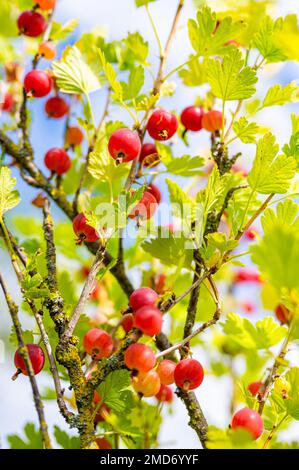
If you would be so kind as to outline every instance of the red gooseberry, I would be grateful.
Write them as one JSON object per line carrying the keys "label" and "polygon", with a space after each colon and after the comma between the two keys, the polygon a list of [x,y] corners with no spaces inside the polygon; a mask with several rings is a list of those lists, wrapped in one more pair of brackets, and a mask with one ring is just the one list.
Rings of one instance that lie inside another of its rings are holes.
{"label": "red gooseberry", "polygon": [[99,239],[99,235],[97,231],[91,226],[87,224],[86,218],[84,214],[80,212],[73,220],[73,229],[77,237],[77,244],[80,244],[84,242],[88,242],[90,243],[95,242]]}
{"label": "red gooseberry", "polygon": [[[33,371],[35,375],[39,373],[43,368],[45,362],[45,358],[44,353],[42,349],[39,345],[33,344],[28,344],[26,345],[28,353],[32,366]],[[19,370],[25,375],[26,375],[27,377],[28,373],[25,362],[19,350],[15,351],[14,361],[15,367]]]}
{"label": "red gooseberry", "polygon": [[255,382],[250,383],[247,388],[249,392],[250,392],[252,396],[256,396],[263,386],[263,382],[259,381],[255,381]]}
{"label": "red gooseberry", "polygon": [[65,150],[61,148],[53,148],[49,150],[48,150],[46,154],[44,159],[45,165],[49,170],[59,175],[61,175],[65,173],[70,169],[71,165],[71,160],[69,156]]}
{"label": "red gooseberry", "polygon": [[147,126],[147,130],[149,134],[153,139],[161,141],[167,140],[171,138],[176,132],[178,128],[178,121],[175,115],[168,111],[163,109],[158,109],[153,112],[148,121]]}
{"label": "red gooseberry", "polygon": [[137,218],[138,222],[149,219],[153,216],[156,210],[158,205],[157,201],[153,195],[149,192],[145,190],[142,196],[142,197],[138,203],[133,209],[131,213],[130,213],[128,217],[132,219],[133,219]]}
{"label": "red gooseberry", "polygon": [[2,98],[2,102],[0,102],[0,110],[7,112],[9,112],[13,109],[14,103],[13,97],[11,93],[7,92],[5,92]]}
{"label": "red gooseberry", "polygon": [[20,33],[30,37],[37,37],[44,33],[46,29],[47,25],[45,18],[39,13],[35,11],[29,10],[21,13],[17,21],[18,28]]}
{"label": "red gooseberry", "polygon": [[176,367],[176,363],[170,360],[166,359],[163,359],[159,364],[157,370],[157,372],[160,378],[162,384],[167,385],[174,383],[174,371]]}
{"label": "red gooseberry", "polygon": [[39,55],[40,55],[47,60],[52,60],[56,57],[56,53],[57,53],[55,45],[53,42],[54,41],[43,41],[39,46],[38,51]]}
{"label": "red gooseberry", "polygon": [[108,144],[108,149],[111,156],[115,159],[117,163],[128,162],[134,160],[139,154],[141,150],[141,142],[137,132],[131,130],[127,128],[121,128],[111,134]]}
{"label": "red gooseberry", "polygon": [[276,307],[275,312],[276,317],[281,324],[288,324],[290,321],[292,316],[290,311],[287,307],[282,304],[280,304]]}
{"label": "red gooseberry", "polygon": [[27,94],[30,94],[35,97],[43,97],[49,94],[52,88],[52,80],[50,76],[46,72],[39,70],[32,70],[25,76],[24,83],[24,87]]}
{"label": "red gooseberry", "polygon": [[129,346],[126,350],[124,356],[124,361],[127,367],[132,370],[137,370],[141,372],[147,372],[152,369],[155,365],[156,360],[154,351],[148,346],[144,344],[140,343],[136,343]]}
{"label": "red gooseberry", "polygon": [[154,306],[147,305],[137,310],[134,316],[134,326],[142,331],[142,333],[149,336],[153,336],[161,332],[163,322],[163,318],[161,313],[159,309]]}
{"label": "red gooseberry", "polygon": [[159,392],[156,395],[157,400],[161,402],[166,402],[170,403],[173,399],[173,392],[169,386],[164,384],[161,384]]}
{"label": "red gooseberry", "polygon": [[131,314],[128,314],[124,315],[121,321],[121,325],[126,333],[127,333],[132,330],[133,326],[134,326],[134,322],[133,315]]}
{"label": "red gooseberry", "polygon": [[155,144],[153,143],[144,143],[142,146],[139,158],[139,162],[143,164],[145,166],[149,166],[153,167],[159,164],[159,157],[157,149]]}
{"label": "red gooseberry", "polygon": [[158,298],[158,294],[152,289],[147,287],[143,287],[135,290],[131,295],[129,299],[129,303],[133,310],[135,311],[142,307],[146,305],[150,305],[151,306],[155,304]]}
{"label": "red gooseberry", "polygon": [[177,364],[174,373],[174,378],[176,385],[186,391],[192,390],[200,386],[202,382],[204,377],[204,373],[202,365],[196,360],[192,359],[184,359]]}
{"label": "red gooseberry", "polygon": [[76,126],[69,126],[66,133],[66,141],[69,146],[77,146],[81,145],[84,139],[84,135],[82,129]]}
{"label": "red gooseberry", "polygon": [[194,131],[198,131],[202,129],[202,123],[203,113],[202,109],[198,106],[190,106],[186,108],[182,111],[181,117],[181,121],[183,125],[187,130]]}
{"label": "red gooseberry", "polygon": [[221,129],[222,127],[223,120],[222,113],[218,111],[214,110],[212,110],[205,113],[204,114],[202,120],[202,127],[206,130],[210,132],[214,132]]}
{"label": "red gooseberry", "polygon": [[56,96],[48,99],[45,104],[45,111],[47,115],[51,118],[58,119],[63,117],[67,115],[69,111],[69,106],[67,102],[62,98],[58,96]]}
{"label": "red gooseberry", "polygon": [[33,0],[33,3],[38,5],[40,9],[45,11],[54,9],[56,4],[56,0]]}
{"label": "red gooseberry", "polygon": [[113,341],[111,335],[105,331],[101,329],[97,328],[93,328],[88,331],[85,335],[83,339],[83,347],[86,353],[90,355],[94,360],[99,360],[105,357],[109,357],[113,350]]}
{"label": "red gooseberry", "polygon": [[261,282],[260,274],[257,272],[250,270],[246,269],[242,269],[235,273],[234,280],[235,283],[239,283],[250,282],[260,284]]}
{"label": "red gooseberry", "polygon": [[162,195],[159,189],[156,185],[152,184],[148,185],[146,191],[148,192],[154,196],[158,204],[161,202]]}
{"label": "red gooseberry", "polygon": [[157,395],[160,389],[161,384],[160,379],[156,371],[153,369],[145,373],[140,373],[136,376],[132,378],[132,384],[135,391],[141,394],[145,397],[151,397]]}
{"label": "red gooseberry", "polygon": [[263,431],[263,421],[261,417],[258,412],[252,409],[248,408],[243,408],[234,414],[232,421],[232,428],[235,430],[240,428],[245,430],[252,435],[253,439],[258,439]]}

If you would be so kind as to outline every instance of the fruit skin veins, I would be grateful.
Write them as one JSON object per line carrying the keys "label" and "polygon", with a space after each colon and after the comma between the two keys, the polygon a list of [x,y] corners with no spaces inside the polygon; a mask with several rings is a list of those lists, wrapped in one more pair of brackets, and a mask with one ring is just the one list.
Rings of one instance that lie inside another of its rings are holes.
{"label": "fruit skin veins", "polygon": [[157,208],[158,204],[156,199],[150,192],[146,191],[143,194],[141,199],[138,204],[134,207],[132,211],[128,216],[128,217],[132,219],[136,218],[139,220],[150,219],[154,214]]}
{"label": "fruit skin veins", "polygon": [[255,381],[255,382],[250,383],[247,388],[251,394],[252,396],[256,396],[261,389],[263,385],[263,382],[259,381]]}
{"label": "fruit skin veins", "polygon": [[141,142],[137,132],[131,130],[127,128],[121,128],[114,132],[110,137],[108,144],[108,149],[111,156],[119,163],[128,162],[133,160],[138,157],[141,150]]}
{"label": "fruit skin veins", "polygon": [[58,174],[59,175],[61,175],[65,173],[70,169],[71,165],[71,160],[69,156],[65,150],[61,148],[53,148],[47,151],[44,159],[45,165],[49,170]]}
{"label": "fruit skin veins", "polygon": [[[35,375],[36,375],[43,369],[45,358],[43,351],[38,345],[34,344],[28,344],[26,345],[28,352],[29,358],[30,358],[33,370]],[[23,373],[24,375],[28,376],[28,374],[25,363],[18,349],[15,353],[14,360],[15,367]]]}
{"label": "fruit skin veins", "polygon": [[166,110],[162,109],[158,109],[153,112],[148,121],[147,126],[147,130],[149,134],[153,139],[161,141],[167,140],[171,138],[176,132],[178,128],[178,121],[175,115]]}
{"label": "fruit skin veins", "polygon": [[192,359],[184,359],[177,364],[174,373],[174,378],[176,385],[186,391],[195,389],[200,386],[202,382],[204,377],[204,373],[202,365],[196,360]]}
{"label": "fruit skin veins", "polygon": [[155,370],[151,370],[145,373],[139,373],[137,377],[132,377],[132,384],[135,391],[141,394],[145,397],[151,397],[157,395],[160,389],[161,385],[160,378]]}
{"label": "fruit skin veins", "polygon": [[56,0],[36,0],[38,1],[33,0],[34,5],[35,4],[38,4],[40,9],[44,11],[51,10],[56,6]]}
{"label": "fruit skin veins", "polygon": [[176,363],[170,360],[166,359],[162,360],[158,366],[157,371],[161,381],[161,384],[166,385],[170,385],[170,384],[174,383],[174,371],[176,367]]}
{"label": "fruit skin veins", "polygon": [[204,114],[201,108],[197,106],[190,106],[186,108],[182,111],[181,117],[181,121],[183,125],[187,130],[194,131],[198,131],[202,129],[202,122],[203,114]]}
{"label": "fruit skin veins", "polygon": [[129,299],[129,303],[133,310],[135,311],[142,307],[146,305],[150,305],[151,306],[155,304],[158,298],[158,294],[152,289],[147,287],[143,287],[135,290],[131,295]]}
{"label": "fruit skin veins", "polygon": [[73,146],[77,146],[81,145],[84,139],[84,135],[82,130],[79,127],[75,126],[71,126],[69,127],[68,127],[66,135],[66,141],[68,145]]}
{"label": "fruit skin veins", "polygon": [[290,310],[282,304],[280,304],[276,307],[275,312],[276,317],[280,322],[282,324],[288,324],[290,321],[292,316]]}
{"label": "fruit skin veins", "polygon": [[11,93],[7,92],[4,93],[4,98],[2,103],[0,103],[0,110],[7,112],[9,112],[12,110],[14,103],[13,97]]}
{"label": "fruit skin veins", "polygon": [[159,189],[156,185],[152,184],[147,187],[147,192],[148,192],[154,196],[158,204],[161,202],[162,197],[161,193]]}
{"label": "fruit skin veins", "polygon": [[85,215],[83,213],[79,213],[73,220],[73,229],[78,238],[76,243],[80,244],[84,242],[95,242],[99,239],[99,235],[98,233],[94,228],[87,224]]}
{"label": "fruit skin veins", "polygon": [[39,13],[31,10],[28,10],[21,13],[17,21],[18,28],[21,34],[23,34],[29,37],[37,37],[44,33],[46,29],[47,25],[45,18]]}
{"label": "fruit skin veins", "polygon": [[69,110],[69,106],[67,102],[62,98],[58,96],[56,96],[48,99],[45,104],[45,111],[50,118],[58,119],[63,117],[68,114]]}
{"label": "fruit skin veins", "polygon": [[148,346],[144,344],[140,343],[136,343],[129,346],[126,350],[124,356],[124,361],[127,367],[132,370],[137,370],[141,372],[147,372],[152,369],[155,365],[156,360],[154,351]]}
{"label": "fruit skin veins", "polygon": [[222,127],[222,114],[220,111],[212,110],[204,114],[203,118],[202,119],[202,127],[206,130],[210,132],[214,132],[221,129]]}
{"label": "fruit skin veins", "polygon": [[52,88],[52,80],[48,74],[43,71],[39,70],[32,70],[25,76],[24,83],[24,87],[27,94],[31,94],[35,97],[43,97],[49,94]]}
{"label": "fruit skin veins", "polygon": [[263,431],[263,421],[261,417],[258,412],[252,409],[245,407],[234,414],[232,421],[232,429],[237,430],[235,429],[241,428],[249,432],[252,436],[254,440],[259,438]]}
{"label": "fruit skin veins", "polygon": [[109,357],[112,352],[114,347],[112,338],[110,334],[103,330],[97,328],[93,328],[86,333],[83,339],[83,347],[86,353],[90,355],[94,360],[99,360],[105,357]]}
{"label": "fruit skin veins", "polygon": [[57,54],[56,48],[53,42],[51,41],[44,41],[39,45],[38,52],[44,59],[49,60],[53,60],[56,56],[56,52]]}
{"label": "fruit skin veins", "polygon": [[161,313],[159,309],[153,306],[146,305],[137,310],[134,316],[134,326],[142,331],[142,333],[148,336],[153,336],[161,332],[163,322],[163,318]]}
{"label": "fruit skin veins", "polygon": [[168,403],[172,402],[173,398],[173,392],[169,386],[161,383],[160,389],[158,393],[156,395],[157,400],[161,402],[168,402]]}
{"label": "fruit skin veins", "polygon": [[153,143],[144,143],[142,146],[141,151],[139,157],[139,161],[141,164],[142,162],[145,167],[149,166],[154,167],[158,165],[160,161],[159,158],[158,152],[155,144]]}

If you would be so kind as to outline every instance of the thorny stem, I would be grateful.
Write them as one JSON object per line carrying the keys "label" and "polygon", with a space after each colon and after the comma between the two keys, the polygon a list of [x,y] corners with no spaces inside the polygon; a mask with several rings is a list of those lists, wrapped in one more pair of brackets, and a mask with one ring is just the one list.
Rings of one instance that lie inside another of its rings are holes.
{"label": "thorny stem", "polygon": [[43,405],[34,373],[31,361],[29,356],[28,351],[23,339],[23,335],[21,326],[18,315],[18,307],[13,301],[9,293],[5,281],[0,273],[0,282],[4,295],[12,320],[16,333],[19,347],[19,351],[25,363],[29,378],[32,390],[34,401],[38,416],[40,430],[42,437],[43,442],[46,449],[51,449],[52,447],[51,441],[48,433],[48,429],[47,424],[45,418]]}

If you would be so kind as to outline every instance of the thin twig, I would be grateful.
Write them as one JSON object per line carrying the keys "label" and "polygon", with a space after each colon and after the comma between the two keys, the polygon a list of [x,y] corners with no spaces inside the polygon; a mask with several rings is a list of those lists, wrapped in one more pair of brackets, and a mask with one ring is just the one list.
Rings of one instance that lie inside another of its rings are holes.
{"label": "thin twig", "polygon": [[50,449],[52,448],[50,437],[49,437],[47,424],[45,419],[43,403],[42,402],[30,358],[27,348],[23,339],[23,335],[21,326],[18,315],[18,307],[13,301],[9,293],[5,281],[0,273],[0,284],[3,291],[4,295],[12,320],[16,333],[19,347],[19,351],[25,363],[31,386],[35,405],[37,411],[39,422],[40,430],[45,448]]}

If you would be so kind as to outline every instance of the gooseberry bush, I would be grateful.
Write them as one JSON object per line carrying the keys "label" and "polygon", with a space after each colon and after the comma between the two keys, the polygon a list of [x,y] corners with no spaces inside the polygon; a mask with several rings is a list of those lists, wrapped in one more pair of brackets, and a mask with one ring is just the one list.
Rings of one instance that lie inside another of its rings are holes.
{"label": "gooseberry bush", "polygon": [[[298,46],[299,29],[296,14],[272,19],[266,1],[227,2],[231,8],[217,8],[217,2],[198,2],[191,20],[184,17],[185,0],[172,1],[173,15],[165,45],[161,40],[153,11],[158,12],[160,0],[135,0],[136,6],[152,27],[152,38],[143,37],[140,30],[111,41],[100,28],[73,38],[79,22],[71,17],[65,25],[56,21],[58,1],[2,0],[0,44],[1,90],[0,246],[2,251],[0,281],[4,301],[1,318],[10,315],[12,329],[9,335],[7,360],[16,368],[13,379],[31,388],[37,413],[36,424],[27,423],[23,432],[6,436],[11,448],[154,448],[160,445],[160,430],[163,420],[169,420],[173,402],[180,401],[186,410],[186,421],[179,426],[178,433],[189,424],[198,439],[198,448],[266,448],[299,447],[299,443],[280,440],[280,432],[294,425],[299,418],[298,318],[299,306],[299,219],[298,215],[299,117],[294,111],[299,98],[299,88],[295,81],[280,82],[280,70],[299,59]],[[63,136],[51,135],[51,145],[41,156],[32,141],[32,124],[44,119],[63,124]],[[188,32],[190,53],[183,62],[170,69],[169,58],[175,56],[174,43],[181,29]],[[43,402],[54,401],[65,422],[65,429],[49,427]],[[270,125],[289,114],[287,143],[274,134]],[[178,90],[185,90],[185,99],[172,108]],[[216,428],[220,406],[226,423]],[[216,384],[223,380],[230,384],[224,393]],[[18,287],[11,289],[11,267]],[[209,386],[217,390],[208,395]]]}

